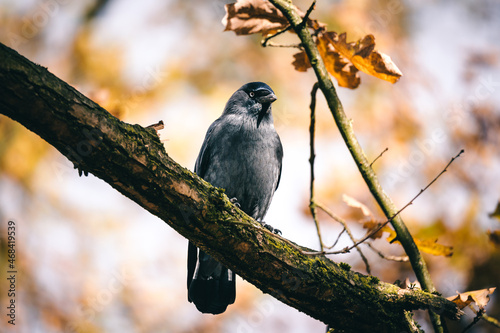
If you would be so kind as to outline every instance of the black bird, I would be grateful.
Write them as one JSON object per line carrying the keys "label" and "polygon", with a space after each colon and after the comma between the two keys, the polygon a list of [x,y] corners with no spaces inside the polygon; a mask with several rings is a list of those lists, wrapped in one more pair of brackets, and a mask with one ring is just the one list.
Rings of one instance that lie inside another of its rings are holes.
{"label": "black bird", "polygon": [[[252,82],[244,85],[233,94],[228,101],[221,116],[211,124],[208,130],[195,165],[195,172],[202,178],[217,187],[224,188],[227,195],[240,206],[243,211],[273,231],[272,227],[264,224],[263,219],[267,212],[274,193],[280,180],[283,152],[281,141],[274,127],[271,109],[271,104],[277,99],[273,91],[267,84],[260,82]],[[234,303],[236,290],[235,285],[235,274],[193,244],[189,242],[188,255],[188,300],[194,303],[199,311],[203,313],[219,314],[225,311],[228,305]]]}

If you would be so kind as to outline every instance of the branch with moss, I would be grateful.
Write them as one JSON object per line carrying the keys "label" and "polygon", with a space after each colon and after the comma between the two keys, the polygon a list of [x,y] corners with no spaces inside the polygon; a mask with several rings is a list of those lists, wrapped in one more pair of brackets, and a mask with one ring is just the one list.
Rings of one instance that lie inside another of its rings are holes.
{"label": "branch with moss", "polygon": [[[304,20],[299,14],[290,0],[269,0],[272,4],[278,8],[288,20],[298,36],[317,77],[319,86],[325,97],[329,108],[344,140],[368,188],[386,216],[390,220],[400,242],[409,258],[415,274],[423,289],[429,292],[436,292],[425,262],[402,218],[397,214],[398,210],[390,198],[383,190],[380,183],[355,135],[351,121],[346,115],[336,92],[335,88],[317,48],[312,35]],[[438,332],[444,332],[439,316],[430,313],[434,328]]]}
{"label": "branch with moss", "polygon": [[231,203],[222,190],[212,186],[175,162],[167,154],[154,129],[124,123],[40,66],[32,62],[0,43],[0,112],[18,122],[41,137],[65,156],[77,167],[98,177],[154,215],[258,288],[285,303],[311,316],[346,332],[375,331],[412,331],[413,324],[406,314],[409,310],[433,308],[456,320],[462,312],[453,303],[439,296],[419,290],[407,290],[352,271],[347,264],[338,265],[322,255],[310,256],[301,253],[309,250],[271,233]]}

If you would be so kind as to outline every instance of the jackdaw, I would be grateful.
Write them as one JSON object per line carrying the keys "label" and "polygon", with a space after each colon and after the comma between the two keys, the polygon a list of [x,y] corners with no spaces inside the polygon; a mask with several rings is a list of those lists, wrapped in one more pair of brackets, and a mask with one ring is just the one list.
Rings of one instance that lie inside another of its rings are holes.
{"label": "jackdaw", "polygon": [[[267,84],[260,82],[252,82],[244,85],[233,94],[228,101],[221,116],[209,127],[195,165],[195,173],[214,186],[225,189],[225,193],[246,213],[270,229],[263,221],[280,180],[283,152],[281,141],[274,127],[271,104],[277,99],[273,91]],[[190,242],[188,252],[188,300],[194,303],[199,311],[203,313],[219,314],[225,311],[228,305],[234,303],[236,290],[235,285],[235,274]]]}

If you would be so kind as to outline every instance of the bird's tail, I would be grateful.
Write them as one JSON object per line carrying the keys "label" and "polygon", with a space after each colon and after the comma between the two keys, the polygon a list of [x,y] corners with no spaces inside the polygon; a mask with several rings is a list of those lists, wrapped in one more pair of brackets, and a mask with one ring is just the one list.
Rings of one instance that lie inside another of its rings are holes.
{"label": "bird's tail", "polygon": [[228,305],[234,303],[236,290],[235,285],[235,274],[214,259],[209,255],[198,249],[193,244],[189,243],[188,256],[188,300],[194,303],[198,310],[203,313],[219,314],[225,311]]}

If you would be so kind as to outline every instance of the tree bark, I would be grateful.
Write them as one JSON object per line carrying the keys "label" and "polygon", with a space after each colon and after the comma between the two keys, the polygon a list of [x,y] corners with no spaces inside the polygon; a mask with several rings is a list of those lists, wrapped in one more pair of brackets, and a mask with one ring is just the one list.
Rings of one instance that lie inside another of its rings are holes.
{"label": "tree bark", "polygon": [[337,264],[322,255],[309,256],[303,253],[308,250],[270,233],[229,201],[223,190],[215,188],[175,162],[167,154],[154,129],[148,129],[121,121],[40,66],[33,63],[8,47],[0,45],[0,113],[6,115],[40,136],[80,168],[99,177],[121,193],[161,219],[178,232],[264,292],[297,309],[340,330],[347,332],[377,331],[382,332],[417,331],[406,311],[418,309],[430,309],[457,320],[461,312],[453,303],[439,296],[417,290],[402,289],[380,281],[376,278],[351,271],[347,264]]}

